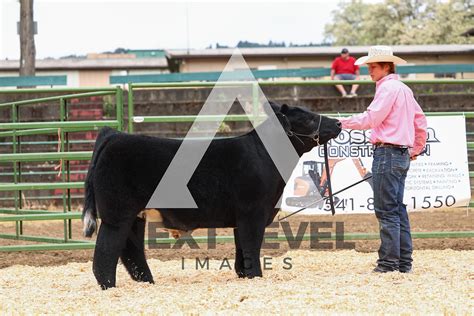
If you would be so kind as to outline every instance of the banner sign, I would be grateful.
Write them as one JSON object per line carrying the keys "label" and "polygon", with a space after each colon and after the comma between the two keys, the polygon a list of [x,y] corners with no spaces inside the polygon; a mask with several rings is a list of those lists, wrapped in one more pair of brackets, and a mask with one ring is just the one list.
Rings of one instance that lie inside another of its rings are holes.
{"label": "banner sign", "polygon": [[[464,206],[468,205],[471,198],[471,194],[468,165],[465,120],[464,116],[446,116],[442,117],[427,117],[428,124],[426,152],[411,162],[405,185],[404,202],[410,210],[422,210]],[[324,199],[327,194],[327,180],[324,162],[324,151],[323,146],[319,146],[302,156],[284,190],[281,208],[283,212],[292,212],[311,204],[314,205],[299,214],[330,214],[328,199]],[[339,136],[328,144],[331,179],[333,192],[340,190],[372,174],[371,170],[373,149],[369,140],[371,131],[349,130],[343,130]],[[370,179],[335,196],[335,203],[336,213],[370,213],[374,212],[372,184]]]}

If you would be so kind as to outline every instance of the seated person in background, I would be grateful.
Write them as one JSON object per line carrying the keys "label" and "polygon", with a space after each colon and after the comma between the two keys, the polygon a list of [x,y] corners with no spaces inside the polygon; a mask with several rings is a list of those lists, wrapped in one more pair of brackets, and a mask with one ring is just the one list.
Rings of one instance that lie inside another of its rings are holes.
{"label": "seated person in background", "polygon": [[[331,80],[359,80],[360,73],[359,66],[355,65],[355,57],[350,56],[349,52],[347,48],[343,48],[340,57],[336,57],[333,62],[331,68]],[[357,96],[356,92],[359,86],[357,85],[352,85],[351,92],[347,95],[345,88],[341,85],[336,85],[336,87],[341,94],[342,97],[353,97]]]}

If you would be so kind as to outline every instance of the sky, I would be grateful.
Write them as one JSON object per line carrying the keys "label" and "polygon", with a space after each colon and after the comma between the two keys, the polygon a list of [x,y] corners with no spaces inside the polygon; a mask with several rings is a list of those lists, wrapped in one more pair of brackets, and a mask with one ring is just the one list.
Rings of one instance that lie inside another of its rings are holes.
{"label": "sky", "polygon": [[[117,0],[34,0],[34,19],[38,24],[38,33],[35,37],[36,58],[57,57],[72,55],[82,55],[114,50],[119,47],[131,49],[201,49],[217,43],[233,47],[241,40],[263,43],[271,41],[300,44],[312,42],[319,43],[323,41],[324,25],[332,21],[331,11],[338,9],[339,0],[287,1],[219,1],[205,2],[199,1]],[[16,25],[19,20],[19,0],[0,0],[0,59],[19,59],[20,51]]]}

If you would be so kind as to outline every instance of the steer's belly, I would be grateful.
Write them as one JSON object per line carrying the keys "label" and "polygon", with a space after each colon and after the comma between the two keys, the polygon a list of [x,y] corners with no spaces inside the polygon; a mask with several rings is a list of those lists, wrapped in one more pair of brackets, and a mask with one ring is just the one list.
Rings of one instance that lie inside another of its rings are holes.
{"label": "steer's belly", "polygon": [[[148,209],[141,211],[137,216],[144,219],[148,222],[152,222],[163,223],[163,218],[160,211],[156,209]],[[182,234],[186,232],[186,231],[168,228],[166,228],[163,224],[162,228],[166,231],[170,232],[173,237],[173,238],[178,239],[180,238]]]}
{"label": "steer's belly", "polygon": [[149,222],[161,223],[163,229],[170,232],[174,238],[178,238],[185,232],[190,232],[200,228],[231,228],[236,227],[235,216],[229,216],[228,212],[222,219],[217,215],[212,216],[211,214],[204,215],[204,211],[195,209],[189,210],[168,210],[146,209],[137,214],[137,216],[144,219]]}

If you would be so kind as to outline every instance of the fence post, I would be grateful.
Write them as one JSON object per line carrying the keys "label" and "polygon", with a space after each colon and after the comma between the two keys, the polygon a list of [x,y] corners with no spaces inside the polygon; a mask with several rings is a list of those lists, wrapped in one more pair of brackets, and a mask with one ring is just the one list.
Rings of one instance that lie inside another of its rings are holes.
{"label": "fence post", "polygon": [[121,87],[117,85],[116,90],[116,118],[118,122],[118,129],[119,131],[123,131],[123,91]]}
{"label": "fence post", "polygon": [[134,84],[130,83],[128,85],[128,133],[132,134],[133,132],[133,122],[134,110],[133,91],[133,85]]}
{"label": "fence post", "polygon": [[[64,123],[66,116],[66,103],[65,99],[61,98],[60,101],[60,121]],[[58,137],[60,138],[60,142],[58,150],[59,152],[63,153],[65,148],[64,144],[64,140],[65,134],[63,129],[59,127],[58,132]],[[63,166],[64,159],[59,159],[59,166],[61,177],[62,182],[66,182],[66,175]],[[67,206],[66,189],[62,190],[63,209],[63,213],[67,213]],[[64,223],[64,242],[67,242],[69,237],[68,230],[68,222],[65,218]]]}
{"label": "fence post", "polygon": [[[14,193],[14,200],[15,210],[18,215],[19,210],[21,207],[21,191],[16,190]],[[13,167],[14,183],[18,183],[21,179],[18,172],[19,167],[21,167],[17,161],[13,161]],[[13,147],[13,153],[16,154],[19,149],[20,144],[19,143],[19,136],[16,135],[16,131],[15,129],[12,137]],[[14,123],[18,122],[19,117],[18,112],[18,108],[15,102],[12,106],[12,122]],[[18,238],[23,232],[23,221],[16,221],[15,225],[16,235]]]}
{"label": "fence post", "polygon": [[258,110],[259,96],[258,89],[259,87],[257,82],[254,82],[252,85],[252,94],[253,112],[253,126],[256,127],[258,120],[258,114],[259,116]]}

